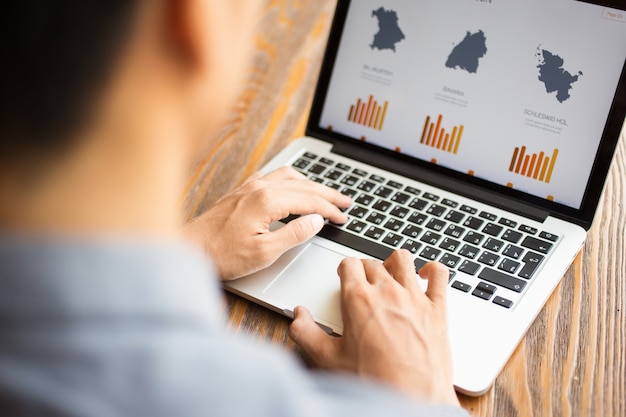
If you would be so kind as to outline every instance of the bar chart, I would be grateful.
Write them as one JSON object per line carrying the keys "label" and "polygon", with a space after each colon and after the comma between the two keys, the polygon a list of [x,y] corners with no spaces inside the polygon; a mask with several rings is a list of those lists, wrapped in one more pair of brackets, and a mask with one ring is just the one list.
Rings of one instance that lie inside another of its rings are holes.
{"label": "bar chart", "polygon": [[382,131],[389,103],[387,100],[381,103],[374,99],[374,95],[370,95],[368,100],[358,99],[356,103],[350,106],[350,110],[348,116],[348,121],[374,129]]}
{"label": "bar chart", "polygon": [[524,176],[547,183],[550,183],[552,176],[559,152],[559,150],[555,148],[553,151],[551,156],[547,156],[543,151],[538,154],[536,153],[527,153],[527,146],[521,146],[514,149],[513,155],[509,167],[509,171]]}
{"label": "bar chart", "polygon": [[443,115],[439,114],[436,120],[431,120],[431,116],[426,117],[420,142],[421,144],[435,148],[450,153],[457,154],[464,130],[464,125],[454,126],[451,131],[447,131],[442,125],[443,119]]}

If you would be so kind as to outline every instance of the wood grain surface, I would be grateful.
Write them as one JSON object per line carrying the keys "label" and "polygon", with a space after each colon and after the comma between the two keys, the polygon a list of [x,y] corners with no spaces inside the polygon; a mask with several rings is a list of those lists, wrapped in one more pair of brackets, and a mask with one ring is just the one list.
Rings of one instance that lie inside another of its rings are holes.
{"label": "wood grain surface", "polygon": [[[624,189],[626,178],[626,139],[622,137],[594,224],[583,249],[488,393],[478,398],[460,397],[462,405],[474,416],[607,416],[626,417],[626,196]],[[240,183],[292,140],[303,134],[335,4],[334,0],[268,0],[260,20],[254,59],[247,82],[230,118],[214,140],[217,146],[199,158],[199,163],[190,170],[188,187],[184,196],[187,220],[207,209],[221,196]],[[260,340],[267,340],[301,354],[287,336],[288,319],[234,296],[226,295],[230,330],[251,333]]]}

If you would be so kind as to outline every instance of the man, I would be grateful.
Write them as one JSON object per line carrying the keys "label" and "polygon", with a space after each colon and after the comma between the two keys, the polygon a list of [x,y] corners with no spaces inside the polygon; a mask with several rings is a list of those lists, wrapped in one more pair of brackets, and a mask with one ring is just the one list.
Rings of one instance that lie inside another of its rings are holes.
{"label": "man", "polygon": [[[432,263],[419,272],[430,283],[425,294],[417,284],[410,253],[399,251],[384,262],[348,259],[339,266],[345,334],[340,338],[331,337],[318,328],[305,308],[297,308],[290,334],[321,368],[338,372],[306,372],[283,353],[224,335],[216,277],[232,280],[265,267],[286,250],[316,234],[325,218],[337,223],[347,220],[340,210],[350,205],[349,199],[288,169],[252,178],[181,231],[179,202],[186,168],[225,115],[237,92],[248,55],[256,6],[255,0],[25,0],[4,5],[2,16],[0,87],[0,324],[0,414],[5,415],[100,416],[123,415],[167,416],[408,415],[465,415],[454,393],[446,326],[446,269]],[[304,216],[277,231],[269,232],[269,224],[293,212]],[[213,257],[213,267],[204,255],[184,242],[186,236]]]}

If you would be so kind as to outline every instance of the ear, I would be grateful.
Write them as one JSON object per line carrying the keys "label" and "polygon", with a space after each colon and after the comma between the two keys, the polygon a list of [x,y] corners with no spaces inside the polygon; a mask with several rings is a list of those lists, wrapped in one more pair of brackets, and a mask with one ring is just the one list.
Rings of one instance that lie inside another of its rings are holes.
{"label": "ear", "polygon": [[201,0],[165,0],[165,22],[170,44],[174,54],[180,59],[183,64],[200,69],[207,69],[212,60],[210,56],[212,49],[213,34],[209,31],[213,24],[209,20],[211,15],[209,8],[209,2]]}

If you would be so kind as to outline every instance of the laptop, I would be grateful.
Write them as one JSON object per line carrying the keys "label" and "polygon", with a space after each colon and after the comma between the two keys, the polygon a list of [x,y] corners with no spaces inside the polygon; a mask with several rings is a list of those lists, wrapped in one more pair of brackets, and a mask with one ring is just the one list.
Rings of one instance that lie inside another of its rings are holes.
{"label": "laptop", "polygon": [[[559,0],[339,0],[338,2],[305,136],[292,142],[263,168],[266,173],[282,166],[292,166],[306,176],[352,197],[355,204],[346,210],[349,220],[345,225],[326,224],[318,236],[284,254],[274,265],[250,276],[225,284],[226,289],[289,317],[296,305],[306,305],[322,328],[337,335],[342,333],[337,266],[344,257],[385,259],[396,249],[405,248],[413,253],[417,270],[428,261],[438,261],[449,267],[449,329],[456,390],[477,397],[488,390],[582,246],[593,219],[626,115],[626,7],[623,2]],[[289,218],[272,225],[280,228]]]}

